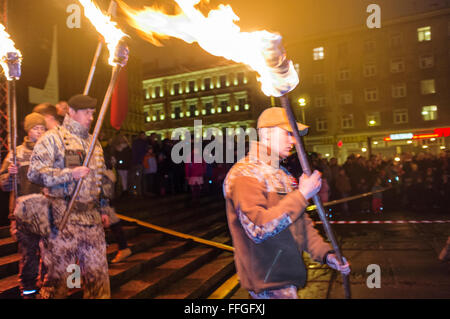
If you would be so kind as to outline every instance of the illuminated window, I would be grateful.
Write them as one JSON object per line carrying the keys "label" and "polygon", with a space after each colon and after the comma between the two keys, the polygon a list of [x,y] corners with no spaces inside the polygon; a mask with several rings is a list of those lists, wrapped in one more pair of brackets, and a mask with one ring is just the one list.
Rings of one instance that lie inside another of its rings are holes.
{"label": "illuminated window", "polygon": [[417,29],[418,41],[421,42],[427,41],[431,41],[431,27],[429,26],[425,26],[427,27],[422,27]]}
{"label": "illuminated window", "polygon": [[320,118],[316,119],[316,130],[320,132],[329,130],[328,129],[328,122],[326,118]]}
{"label": "illuminated window", "polygon": [[340,81],[349,80],[350,78],[350,69],[346,68],[342,68],[344,69],[340,69],[338,74],[338,78]]}
{"label": "illuminated window", "polygon": [[392,73],[399,73],[405,71],[405,63],[403,58],[397,58],[399,59],[395,59],[391,60],[390,67],[391,74]]}
{"label": "illuminated window", "polygon": [[158,86],[154,88],[154,93],[156,98],[161,97],[162,97],[161,87],[159,86]]}
{"label": "illuminated window", "polygon": [[434,56],[432,55],[424,55],[419,57],[419,67],[422,69],[432,68],[434,65]]}
{"label": "illuminated window", "polygon": [[344,129],[349,129],[354,127],[353,114],[349,114],[341,117],[341,127]]}
{"label": "illuminated window", "polygon": [[324,48],[322,47],[318,47],[313,49],[313,58],[315,61],[319,60],[323,60],[324,58]]}
{"label": "illuminated window", "polygon": [[377,73],[377,68],[375,63],[366,63],[363,67],[363,73],[364,77],[371,77],[376,75]]}
{"label": "illuminated window", "polygon": [[401,124],[408,123],[408,110],[406,109],[398,109],[393,111],[393,120],[394,124]]}
{"label": "illuminated window", "polygon": [[421,80],[420,84],[421,86],[421,94],[423,95],[432,94],[436,93],[435,84],[435,80],[433,79],[428,79],[426,80]]}
{"label": "illuminated window", "polygon": [[150,94],[148,89],[144,89],[143,91],[145,100],[151,99],[150,98]]}
{"label": "illuminated window", "polygon": [[436,120],[438,117],[438,113],[437,115],[438,109],[439,108],[435,105],[430,105],[432,106],[426,106],[422,107],[422,114],[421,112],[424,121]]}
{"label": "illuminated window", "polygon": [[239,98],[238,101],[239,110],[242,111],[246,110],[245,109],[245,106],[247,102],[246,98]]}
{"label": "illuminated window", "polygon": [[407,87],[406,88],[406,83],[402,83],[398,84],[392,85],[392,97],[395,98],[401,98],[406,97]]}
{"label": "illuminated window", "polygon": [[380,115],[380,113],[378,112],[374,112],[367,114],[366,119],[367,124],[369,127],[378,126],[381,124]]}
{"label": "illuminated window", "polygon": [[175,119],[180,119],[181,117],[181,107],[175,107],[174,111],[175,117]]}

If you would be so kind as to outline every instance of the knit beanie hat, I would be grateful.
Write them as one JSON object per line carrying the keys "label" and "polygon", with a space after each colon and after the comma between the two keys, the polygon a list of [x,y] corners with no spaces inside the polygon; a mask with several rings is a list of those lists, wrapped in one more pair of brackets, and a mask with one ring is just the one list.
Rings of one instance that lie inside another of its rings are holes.
{"label": "knit beanie hat", "polygon": [[30,131],[34,126],[39,125],[46,126],[46,124],[44,116],[38,113],[34,112],[32,112],[25,117],[24,124],[24,128],[27,133],[28,133],[29,129]]}

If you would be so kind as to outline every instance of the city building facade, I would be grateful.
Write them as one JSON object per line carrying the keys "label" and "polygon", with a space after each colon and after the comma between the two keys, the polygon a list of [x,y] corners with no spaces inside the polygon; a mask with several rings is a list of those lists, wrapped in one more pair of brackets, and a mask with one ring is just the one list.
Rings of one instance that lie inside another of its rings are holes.
{"label": "city building facade", "polygon": [[311,130],[304,141],[308,150],[317,152],[328,158],[335,157],[342,163],[350,153],[358,153],[364,156],[371,154],[379,154],[390,156],[407,152],[415,152],[426,151],[436,153],[449,147],[450,112],[450,8],[382,22],[380,29],[370,29],[365,26],[307,38],[288,46],[289,57],[299,66],[300,84],[290,95],[298,118],[304,117]]}
{"label": "city building facade", "polygon": [[201,120],[204,138],[208,128],[218,128],[222,134],[227,134],[226,129],[236,129],[241,128],[246,132],[249,128],[256,127],[256,119],[262,111],[270,105],[270,99],[262,94],[255,74],[242,64],[227,63],[226,65],[186,72],[174,72],[170,75],[151,76],[143,81],[144,93],[144,105],[143,109],[146,119],[146,134],[156,133],[162,139],[171,138],[174,130],[184,128],[194,134],[194,120]]}

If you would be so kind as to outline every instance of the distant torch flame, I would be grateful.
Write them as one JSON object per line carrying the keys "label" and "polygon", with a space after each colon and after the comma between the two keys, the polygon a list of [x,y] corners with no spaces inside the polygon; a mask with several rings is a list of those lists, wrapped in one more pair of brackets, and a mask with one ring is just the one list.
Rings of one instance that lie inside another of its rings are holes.
{"label": "distant torch flame", "polygon": [[129,23],[135,28],[143,32],[146,38],[155,45],[161,45],[158,39],[173,37],[181,39],[188,43],[196,42],[205,50],[211,54],[222,57],[236,62],[245,64],[258,73],[264,94],[277,97],[281,96],[294,89],[299,82],[299,78],[292,61],[287,60],[284,50],[281,44],[282,37],[277,34],[270,33],[266,31],[246,32],[241,32],[239,27],[234,23],[240,19],[229,5],[220,5],[218,9],[211,10],[206,17],[195,7],[202,0],[175,0],[181,10],[177,15],[168,15],[159,9],[147,7],[139,11],[131,8],[120,0],[118,2],[129,19]]}
{"label": "distant torch flame", "polygon": [[16,79],[14,75],[10,72],[10,65],[8,62],[8,55],[15,52],[20,60],[22,56],[20,51],[15,48],[15,45],[10,36],[5,30],[5,27],[0,23],[0,63],[7,79],[9,81]]}
{"label": "distant torch flame", "polygon": [[108,48],[110,55],[108,61],[110,65],[114,66],[118,63],[114,62],[116,49],[121,39],[127,35],[120,30],[120,29],[116,27],[117,24],[111,20],[109,16],[103,14],[101,10],[90,0],[78,0],[84,8],[85,15],[91,22],[97,30],[103,37]]}

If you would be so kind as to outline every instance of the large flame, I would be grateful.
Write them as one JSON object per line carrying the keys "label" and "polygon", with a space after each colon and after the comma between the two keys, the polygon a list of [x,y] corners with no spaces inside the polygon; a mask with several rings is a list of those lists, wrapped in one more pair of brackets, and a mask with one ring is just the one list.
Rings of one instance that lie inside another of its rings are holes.
{"label": "large flame", "polygon": [[5,31],[5,27],[1,24],[0,25],[0,64],[3,70],[8,81],[14,80],[13,79],[10,75],[8,62],[7,59],[7,54],[10,53],[17,53],[17,55],[20,59],[22,57],[21,52],[15,48],[15,44],[10,37],[10,35]]}
{"label": "large flame", "polygon": [[234,23],[240,19],[229,5],[221,5],[215,10],[211,10],[206,17],[196,6],[203,0],[175,0],[181,11],[174,15],[170,15],[155,7],[146,7],[142,10],[135,10],[126,5],[123,1],[119,0],[118,3],[129,18],[129,23],[135,28],[143,32],[148,40],[156,45],[161,45],[159,39],[171,37],[179,38],[189,43],[196,42],[206,51],[216,56],[220,56],[236,62],[245,64],[258,73],[264,94],[277,97],[281,96],[294,89],[299,82],[299,79],[292,62],[286,60],[285,53],[281,46],[281,35],[267,32],[268,31],[241,32],[239,27]]}
{"label": "large flame", "polygon": [[120,30],[115,22],[113,22],[109,16],[103,14],[101,10],[90,0],[78,0],[84,8],[85,15],[91,22],[97,30],[103,37],[108,48],[109,52],[109,64],[114,66],[118,63],[114,62],[116,49],[121,39],[127,35]]}

